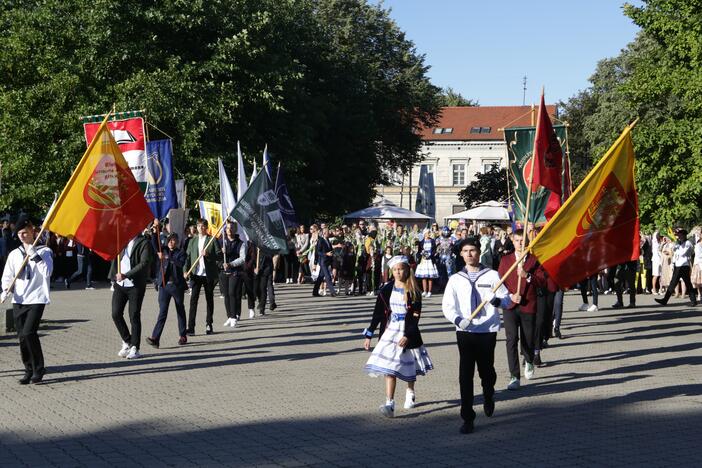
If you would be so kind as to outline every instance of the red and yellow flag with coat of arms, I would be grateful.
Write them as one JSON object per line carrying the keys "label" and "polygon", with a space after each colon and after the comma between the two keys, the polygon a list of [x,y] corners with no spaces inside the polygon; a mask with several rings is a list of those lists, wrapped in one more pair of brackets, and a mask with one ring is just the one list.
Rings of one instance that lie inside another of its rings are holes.
{"label": "red and yellow flag with coat of arms", "polygon": [[153,216],[125,159],[107,126],[109,113],[100,126],[89,146],[45,221],[45,228],[59,235],[73,238],[88,247],[105,260],[111,260],[126,246],[130,239],[137,235],[153,220]]}
{"label": "red and yellow flag with coat of arms", "polygon": [[634,152],[631,137],[631,125],[622,134],[531,244],[530,249],[557,284],[565,288],[608,267],[638,259],[640,234],[639,230],[638,201],[634,177]]}

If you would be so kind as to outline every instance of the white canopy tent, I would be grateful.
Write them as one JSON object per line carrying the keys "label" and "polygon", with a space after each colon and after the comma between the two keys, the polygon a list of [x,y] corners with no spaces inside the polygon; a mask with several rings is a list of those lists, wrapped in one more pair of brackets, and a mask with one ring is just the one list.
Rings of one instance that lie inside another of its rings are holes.
{"label": "white canopy tent", "polygon": [[456,220],[460,219],[480,221],[490,221],[509,222],[510,220],[508,211],[501,202],[493,201],[488,201],[470,209],[446,217],[445,220]]}
{"label": "white canopy tent", "polygon": [[425,224],[431,221],[431,218],[422,214],[403,208],[397,206],[388,200],[383,199],[379,202],[361,210],[345,214],[343,217],[346,220],[355,220],[359,219],[372,220],[393,220],[401,224]]}

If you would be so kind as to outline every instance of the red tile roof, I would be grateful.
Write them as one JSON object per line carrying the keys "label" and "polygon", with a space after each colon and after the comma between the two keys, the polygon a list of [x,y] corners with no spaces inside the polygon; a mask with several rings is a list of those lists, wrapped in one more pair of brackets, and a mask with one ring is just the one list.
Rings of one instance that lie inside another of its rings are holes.
{"label": "red tile roof", "polygon": [[[444,107],[438,122],[433,128],[425,128],[420,131],[423,140],[427,141],[438,140],[504,140],[503,132],[497,130],[508,127],[531,126],[531,106],[479,106],[477,107]],[[490,127],[490,133],[469,133],[472,127]],[[434,128],[453,128],[452,133],[434,134]],[[556,112],[556,105],[547,105],[548,112],[552,119]],[[534,110],[534,122],[538,111],[538,105]]]}

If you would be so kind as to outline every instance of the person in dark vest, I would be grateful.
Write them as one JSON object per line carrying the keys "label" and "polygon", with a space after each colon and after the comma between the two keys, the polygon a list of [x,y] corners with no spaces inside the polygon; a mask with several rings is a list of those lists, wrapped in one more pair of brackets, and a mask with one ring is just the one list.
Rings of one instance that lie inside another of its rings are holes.
{"label": "person in dark vest", "polygon": [[159,271],[163,271],[163,279],[163,285],[158,290],[159,314],[151,336],[146,338],[147,343],[156,348],[160,347],[160,340],[167,317],[171,298],[175,304],[178,323],[179,339],[178,344],[183,345],[187,344],[184,298],[186,284],[183,274],[183,268],[186,258],[185,251],[179,248],[179,236],[175,233],[171,233],[167,238],[167,244],[156,254],[159,259]]}
{"label": "person in dark vest", "polygon": [[[33,246],[35,239],[33,224],[27,219],[19,219],[15,230],[20,242],[18,247],[9,252],[2,274],[2,299],[3,303],[8,296],[12,297],[14,323],[18,334],[20,350],[25,372],[19,383],[23,385],[40,382],[46,372],[42,348],[39,339],[38,330],[45,307],[49,302],[50,280],[53,268],[52,250],[44,246]],[[23,266],[24,259],[29,256],[27,263]],[[10,291],[10,287],[16,276],[17,278]]]}
{"label": "person in dark vest", "polygon": [[208,221],[201,218],[197,222],[197,228],[198,234],[189,241],[188,245],[186,262],[184,266],[186,274],[192,269],[189,277],[192,283],[192,290],[189,309],[187,334],[194,335],[197,310],[200,291],[204,287],[207,308],[206,319],[206,334],[213,334],[214,289],[218,279],[218,272],[217,261],[221,255],[221,250],[217,242],[209,242],[212,238],[208,233]]}
{"label": "person in dark vest", "polygon": [[[109,273],[109,278],[114,281],[112,299],[112,318],[122,339],[122,346],[117,356],[132,359],[141,357],[140,351],[141,319],[141,309],[146,287],[147,279],[150,275],[150,269],[153,256],[153,252],[149,241],[141,234],[130,240],[117,258],[112,261]],[[131,332],[124,319],[124,309],[127,304],[131,327]]]}
{"label": "person in dark vest", "polygon": [[230,224],[225,229],[225,233],[222,239],[222,256],[218,261],[218,265],[220,270],[219,277],[220,285],[224,298],[225,308],[227,315],[227,319],[223,326],[236,327],[241,315],[241,309],[242,293],[244,285],[243,275],[244,273],[244,264],[246,257],[246,244],[240,240],[239,236],[236,232],[236,227]]}

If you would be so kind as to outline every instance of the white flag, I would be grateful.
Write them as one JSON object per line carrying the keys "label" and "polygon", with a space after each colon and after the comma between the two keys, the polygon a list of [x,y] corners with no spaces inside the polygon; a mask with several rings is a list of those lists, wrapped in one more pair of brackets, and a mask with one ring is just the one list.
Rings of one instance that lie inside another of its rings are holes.
{"label": "white flag", "polygon": [[[246,191],[248,187],[240,145],[239,141],[237,141],[238,162],[237,163],[237,176],[238,180],[237,187],[237,199],[241,199],[243,195]],[[247,241],[248,238],[244,230],[237,225],[237,230],[242,241]]]}
{"label": "white flag", "polygon": [[224,168],[222,160],[218,158],[220,193],[220,202],[222,206],[222,213],[225,220],[229,217],[236,203],[236,199],[231,188],[231,186]]}

